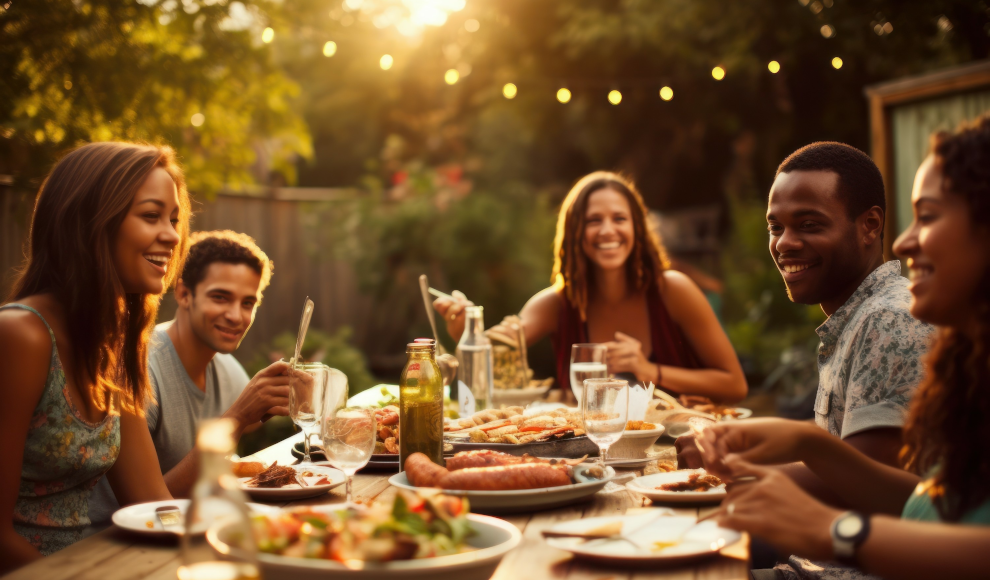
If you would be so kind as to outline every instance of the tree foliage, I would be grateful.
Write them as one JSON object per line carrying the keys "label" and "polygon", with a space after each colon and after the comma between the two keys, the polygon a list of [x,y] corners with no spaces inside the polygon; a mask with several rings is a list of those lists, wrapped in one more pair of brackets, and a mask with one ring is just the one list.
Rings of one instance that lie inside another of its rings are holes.
{"label": "tree foliage", "polygon": [[[159,5],[156,0],[16,0],[3,3],[0,13],[0,171],[13,175],[19,185],[33,190],[60,151],[82,142],[120,139],[169,143],[178,150],[192,190],[208,194],[228,184],[252,182],[251,168],[259,159],[293,177],[296,157],[311,155],[310,136],[295,103],[301,88],[273,64],[270,48],[260,41],[260,32],[276,14],[277,5],[266,0],[228,3],[224,0],[166,0]],[[195,114],[202,115],[202,122],[193,124]]]}

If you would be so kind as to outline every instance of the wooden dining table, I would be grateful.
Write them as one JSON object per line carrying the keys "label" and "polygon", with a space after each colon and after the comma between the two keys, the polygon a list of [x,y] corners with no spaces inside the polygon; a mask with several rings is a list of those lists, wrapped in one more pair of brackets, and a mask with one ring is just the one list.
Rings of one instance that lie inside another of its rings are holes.
{"label": "wooden dining table", "polygon": [[[748,537],[707,559],[680,566],[631,569],[587,565],[574,559],[569,553],[550,547],[542,538],[541,531],[560,522],[599,516],[618,515],[650,505],[649,501],[627,490],[620,484],[610,484],[587,502],[538,512],[499,516],[516,526],[524,536],[520,545],[505,556],[492,577],[496,580],[564,579],[571,580],[748,580]],[[62,550],[4,576],[5,580],[174,580],[179,566],[179,543],[173,539],[152,539],[112,526]],[[391,473],[363,472],[355,476],[353,486],[355,501],[367,503],[393,500],[395,490],[388,482]],[[290,449],[303,435],[298,434],[246,458],[269,463],[276,460],[282,465],[296,462]],[[273,504],[283,506],[322,505],[344,502],[343,485],[317,498]],[[670,507],[679,515],[704,516],[716,507]],[[654,446],[654,453],[673,455],[672,444]],[[617,475],[629,474],[630,470],[618,469]]]}

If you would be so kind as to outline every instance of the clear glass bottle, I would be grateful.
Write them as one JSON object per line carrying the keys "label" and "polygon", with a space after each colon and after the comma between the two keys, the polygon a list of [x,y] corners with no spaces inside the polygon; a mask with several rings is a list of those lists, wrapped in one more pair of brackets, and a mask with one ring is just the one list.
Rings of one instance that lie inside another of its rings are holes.
{"label": "clear glass bottle", "polygon": [[[181,539],[180,566],[177,574],[178,580],[257,580],[261,578],[257,557],[257,550],[245,497],[232,473],[228,457],[234,450],[233,432],[235,427],[233,421],[228,419],[216,419],[202,422],[197,437],[197,450],[200,456],[200,475],[192,490],[190,503],[186,511],[184,523],[185,529]],[[205,532],[212,528],[220,540],[229,547],[221,557],[207,542]]]}
{"label": "clear glass bottle", "polygon": [[406,457],[416,452],[423,453],[438,465],[444,465],[442,453],[443,441],[443,389],[441,373],[435,359],[436,349],[435,341],[431,339],[419,339],[407,345],[407,361],[400,378],[400,395],[399,444],[400,466],[404,467]]}
{"label": "clear glass bottle", "polygon": [[456,348],[456,354],[459,362],[458,387],[469,389],[474,398],[474,410],[461,408],[461,416],[492,407],[493,392],[493,356],[492,343],[484,333],[483,306],[467,306],[466,311],[466,324],[464,332]]}

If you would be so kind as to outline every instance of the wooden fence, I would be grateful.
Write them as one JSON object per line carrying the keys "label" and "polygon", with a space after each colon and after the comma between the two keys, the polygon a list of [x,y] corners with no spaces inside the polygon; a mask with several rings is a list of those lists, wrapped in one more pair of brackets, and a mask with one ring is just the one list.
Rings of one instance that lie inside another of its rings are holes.
{"label": "wooden fence", "polygon": [[[345,325],[353,328],[352,343],[373,359],[377,358],[379,342],[366,322],[373,307],[371,300],[360,292],[352,264],[335,256],[331,236],[321,236],[319,246],[314,242],[313,203],[320,203],[320,216],[328,223],[314,227],[334,227],[336,222],[333,201],[345,201],[354,194],[345,190],[306,188],[283,188],[260,195],[221,193],[212,201],[194,203],[193,231],[228,229],[251,235],[274,262],[274,274],[253,326],[236,354],[244,362],[260,351],[260,347],[282,332],[296,332],[304,297],[310,296],[317,304],[311,326],[331,333]],[[22,264],[33,198],[0,186],[0,292],[6,297],[18,267]],[[175,304],[170,294],[163,302],[159,320],[170,320],[174,314]]]}

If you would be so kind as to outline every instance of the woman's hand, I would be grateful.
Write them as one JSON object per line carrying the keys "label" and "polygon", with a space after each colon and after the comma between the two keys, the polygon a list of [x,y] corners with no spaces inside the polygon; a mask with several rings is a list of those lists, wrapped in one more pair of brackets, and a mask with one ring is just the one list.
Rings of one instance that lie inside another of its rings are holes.
{"label": "woman's hand", "polygon": [[771,544],[782,554],[795,554],[814,560],[834,560],[830,530],[831,524],[841,511],[824,505],[802,490],[795,482],[782,472],[748,463],[733,455],[724,462],[735,478],[748,477],[756,478],[754,482],[733,485],[714,518],[720,526],[745,531]]}
{"label": "woman's hand", "polygon": [[737,459],[756,464],[783,464],[801,461],[801,450],[807,440],[821,430],[811,423],[779,419],[754,419],[750,420],[719,423],[706,427],[698,438],[698,445],[707,470],[724,479],[732,479],[733,474],[728,465],[730,460]]}
{"label": "woman's hand", "polygon": [[624,372],[633,373],[640,381],[656,381],[656,366],[648,360],[643,351],[641,342],[632,337],[621,332],[616,332],[614,341],[606,343],[607,349],[606,357],[609,374]]}
{"label": "woman's hand", "polygon": [[449,335],[456,341],[460,339],[465,329],[465,309],[469,306],[474,306],[473,302],[469,301],[463,293],[454,289],[450,298],[446,297],[437,298],[433,303],[434,310],[444,319]]}

